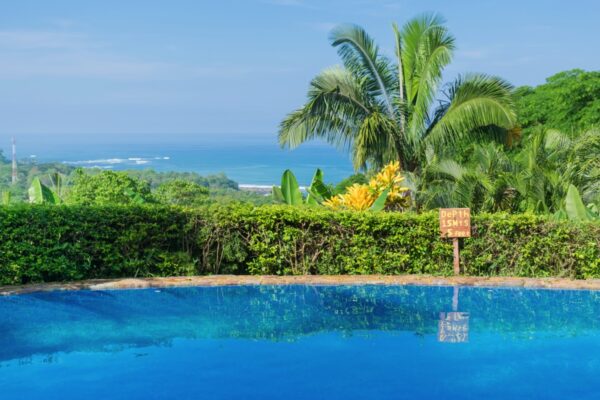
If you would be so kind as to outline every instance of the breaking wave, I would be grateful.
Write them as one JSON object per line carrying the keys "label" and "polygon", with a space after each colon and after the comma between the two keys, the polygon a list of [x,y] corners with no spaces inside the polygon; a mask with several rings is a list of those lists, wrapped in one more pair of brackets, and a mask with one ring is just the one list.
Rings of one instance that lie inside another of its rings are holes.
{"label": "breaking wave", "polygon": [[111,169],[115,167],[123,167],[147,165],[164,160],[170,160],[170,157],[166,156],[159,157],[139,157],[117,158],[96,159],[88,160],[63,161],[63,164],[79,166],[86,168],[92,168]]}

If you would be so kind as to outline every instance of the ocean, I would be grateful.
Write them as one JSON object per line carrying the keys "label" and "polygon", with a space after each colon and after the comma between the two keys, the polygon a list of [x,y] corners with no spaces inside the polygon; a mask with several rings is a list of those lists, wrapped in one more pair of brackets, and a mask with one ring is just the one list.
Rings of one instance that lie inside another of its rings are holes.
{"label": "ocean", "polygon": [[[325,143],[307,143],[294,150],[284,150],[279,147],[275,138],[229,138],[223,141],[197,138],[186,140],[177,139],[173,141],[128,143],[124,140],[109,142],[82,140],[75,139],[67,141],[55,142],[44,140],[44,142],[21,140],[17,137],[17,159],[27,158],[42,162],[62,162],[70,165],[90,168],[94,167],[113,170],[136,169],[153,169],[157,171],[181,171],[196,172],[202,175],[224,173],[230,178],[243,185],[258,186],[279,184],[283,171],[288,168],[293,171],[301,185],[308,185],[317,167],[324,171],[326,182],[333,183],[338,182],[353,173],[352,165],[348,154],[340,151]],[[2,146],[5,156],[10,156],[10,139],[4,141],[7,145]]]}

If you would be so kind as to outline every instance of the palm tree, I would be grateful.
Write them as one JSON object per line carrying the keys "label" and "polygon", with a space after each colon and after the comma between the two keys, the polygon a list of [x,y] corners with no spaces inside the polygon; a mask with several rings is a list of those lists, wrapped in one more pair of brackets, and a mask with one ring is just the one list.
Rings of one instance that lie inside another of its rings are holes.
{"label": "palm tree", "polygon": [[491,127],[512,128],[516,120],[510,85],[500,78],[479,74],[470,74],[459,77],[449,85],[443,96],[436,102],[444,68],[451,62],[455,40],[444,25],[444,21],[439,15],[429,14],[412,19],[400,30],[394,25],[396,63],[380,53],[378,47],[363,29],[354,25],[341,25],[331,32],[331,41],[343,61],[343,67],[337,66],[326,69],[311,81],[306,104],[289,114],[281,123],[279,134],[280,145],[293,149],[306,141],[318,138],[351,151],[355,168],[380,167],[390,161],[400,160],[403,168],[412,171],[417,169],[425,154],[427,147],[441,148],[474,134],[483,134]]}

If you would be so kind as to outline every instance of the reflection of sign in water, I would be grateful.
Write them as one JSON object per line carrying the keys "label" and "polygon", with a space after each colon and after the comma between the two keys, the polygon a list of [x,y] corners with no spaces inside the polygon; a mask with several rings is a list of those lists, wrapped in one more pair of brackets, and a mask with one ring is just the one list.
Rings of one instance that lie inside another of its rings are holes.
{"label": "reflection of sign in water", "polygon": [[460,290],[458,286],[453,287],[452,308],[453,312],[441,312],[439,317],[438,330],[438,341],[448,343],[464,343],[469,341],[469,313],[465,312],[458,312],[459,300],[459,296]]}
{"label": "reflection of sign in water", "polygon": [[440,228],[441,236],[447,238],[471,237],[470,212],[470,208],[448,208],[446,209],[440,209],[439,213],[440,219]]}
{"label": "reflection of sign in water", "polygon": [[469,341],[469,313],[463,312],[441,312],[438,327],[438,341],[448,343],[464,343]]}

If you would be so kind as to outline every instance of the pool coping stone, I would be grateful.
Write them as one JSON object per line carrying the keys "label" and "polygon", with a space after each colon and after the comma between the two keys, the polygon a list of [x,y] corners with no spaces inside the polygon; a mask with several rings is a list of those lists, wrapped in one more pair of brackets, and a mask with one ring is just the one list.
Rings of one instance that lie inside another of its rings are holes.
{"label": "pool coping stone", "polygon": [[443,276],[421,275],[312,275],[292,276],[217,275],[205,276],[133,278],[90,280],[61,283],[47,283],[6,286],[0,286],[0,296],[50,291],[73,290],[107,290],[157,288],[173,287],[208,286],[261,285],[401,285],[446,286],[497,287],[510,287],[556,289],[600,290],[600,279],[578,280],[563,278],[530,278],[508,277]]}

